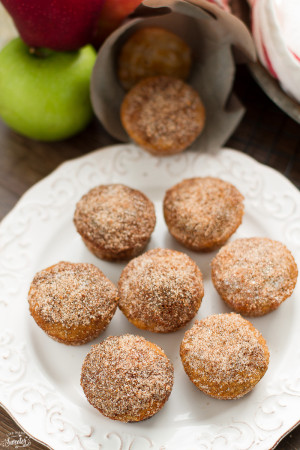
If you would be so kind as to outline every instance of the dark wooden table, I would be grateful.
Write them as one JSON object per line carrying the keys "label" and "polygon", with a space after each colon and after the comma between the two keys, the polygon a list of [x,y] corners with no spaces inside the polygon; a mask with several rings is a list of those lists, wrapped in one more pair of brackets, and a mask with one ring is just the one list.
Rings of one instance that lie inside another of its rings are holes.
{"label": "dark wooden table", "polygon": [[[270,101],[252,79],[246,68],[240,67],[237,72],[236,83],[236,92],[246,107],[247,111],[239,127],[226,145],[244,152],[284,174],[299,188],[300,184],[300,126],[281,111]],[[102,128],[95,119],[88,129],[74,138],[58,143],[47,143],[35,142],[20,136],[11,131],[0,121],[0,220],[4,217],[28,188],[54,170],[61,162],[87,153],[96,148],[116,143]],[[300,425],[282,440],[277,447],[278,450],[300,450]],[[6,438],[11,431],[19,430],[19,428],[4,410],[0,408],[0,444]],[[30,449],[39,450],[45,447],[31,439]]]}

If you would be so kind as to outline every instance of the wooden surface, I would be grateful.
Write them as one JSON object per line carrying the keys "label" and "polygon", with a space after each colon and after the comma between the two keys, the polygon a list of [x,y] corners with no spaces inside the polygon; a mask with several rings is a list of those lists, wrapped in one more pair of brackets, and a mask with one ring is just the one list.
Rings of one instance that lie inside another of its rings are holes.
{"label": "wooden surface", "polygon": [[[227,141],[227,146],[240,150],[252,156],[261,162],[269,165],[287,176],[296,186],[300,187],[300,125],[289,118],[274,105],[257,86],[245,68],[239,68],[236,79],[236,92],[246,107],[247,111],[242,122],[232,137]],[[0,120],[0,220],[4,217],[28,188],[54,170],[61,162],[85,154],[94,149],[116,143],[113,139],[108,136],[95,119],[87,130],[75,137],[66,141],[53,144],[36,142],[22,137],[9,130]],[[19,429],[3,409],[0,409],[0,444],[6,441],[11,432]],[[278,445],[277,450],[300,450],[300,425],[295,430],[288,434]],[[46,448],[30,438],[31,444],[28,448],[36,450]],[[17,446],[8,446],[10,450]]]}

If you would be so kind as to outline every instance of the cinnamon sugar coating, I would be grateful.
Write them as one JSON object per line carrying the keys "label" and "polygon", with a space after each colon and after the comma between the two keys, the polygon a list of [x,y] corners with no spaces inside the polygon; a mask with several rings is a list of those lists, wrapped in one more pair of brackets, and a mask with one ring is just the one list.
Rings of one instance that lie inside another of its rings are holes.
{"label": "cinnamon sugar coating", "polygon": [[205,119],[205,110],[201,100],[197,92],[191,87],[181,80],[172,77],[162,76],[148,77],[137,84],[128,92],[123,101],[121,107],[121,120],[124,127],[129,136],[139,145],[151,153],[157,155],[166,155],[175,154],[181,152],[191,145],[203,130]]}
{"label": "cinnamon sugar coating", "polygon": [[84,195],[77,204],[74,216],[74,223],[84,242],[91,252],[101,259],[110,260],[125,260],[133,257],[141,253],[147,244],[154,229],[156,221],[155,211],[153,203],[141,192],[121,184],[110,184],[97,186]]}
{"label": "cinnamon sugar coating", "polygon": [[134,32],[125,43],[122,47],[118,59],[118,77],[124,89],[128,90],[141,80],[147,77],[161,75],[171,76],[183,79],[187,78],[190,72],[192,59],[190,47],[178,36],[168,30],[158,27],[145,27]]}
{"label": "cinnamon sugar coating", "polygon": [[173,366],[161,348],[141,337],[127,334],[122,336],[111,336],[99,344],[93,346],[83,362],[81,377],[81,385],[89,403],[107,417],[124,422],[134,422],[143,420],[151,417],[161,409],[169,397],[173,386],[174,372]]}
{"label": "cinnamon sugar coating", "polygon": [[236,187],[229,183],[218,178],[208,177],[199,177],[195,178],[186,179],[172,187],[166,192],[163,204],[164,217],[169,230],[173,237],[183,245],[188,248],[195,251],[209,251],[224,244],[230,236],[234,233],[241,223],[244,212],[243,197]]}
{"label": "cinnamon sugar coating", "polygon": [[122,272],[118,285],[119,293],[119,307],[129,321],[139,328],[162,333],[172,332],[186,325],[196,314],[200,306],[204,293],[202,274],[195,262],[187,254],[168,249],[154,249],[147,252],[129,262]]}
{"label": "cinnamon sugar coating", "polygon": [[36,322],[50,337],[59,342],[71,345],[79,345],[89,341],[96,337],[106,328],[113,316],[117,307],[118,299],[117,288],[95,265],[84,263],[60,262],[37,273],[34,277],[29,290],[28,298],[30,313]]}
{"label": "cinnamon sugar coating", "polygon": [[277,309],[284,300],[291,296],[296,284],[298,273],[297,265],[291,253],[283,243],[266,238],[260,238],[256,237],[239,239],[229,243],[221,249],[211,263],[212,280],[217,291],[224,301],[235,311],[248,316],[261,316]]}
{"label": "cinnamon sugar coating", "polygon": [[192,328],[185,333],[180,349],[180,354],[185,371],[193,383],[206,394],[219,399],[235,399],[243,396],[254,388],[266,372],[269,361],[269,352],[266,342],[258,330],[248,321],[236,313],[209,316],[202,320],[195,323]]}

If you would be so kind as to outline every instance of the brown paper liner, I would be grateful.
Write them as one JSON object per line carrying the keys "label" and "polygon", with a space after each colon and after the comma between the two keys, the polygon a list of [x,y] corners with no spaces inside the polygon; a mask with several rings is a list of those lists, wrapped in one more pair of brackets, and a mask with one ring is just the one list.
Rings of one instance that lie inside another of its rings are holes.
{"label": "brown paper liner", "polygon": [[207,151],[221,147],[233,132],[243,116],[244,110],[232,92],[235,73],[235,62],[233,54],[233,47],[246,60],[255,60],[255,52],[253,42],[249,32],[244,24],[236,17],[222,10],[215,5],[204,0],[192,0],[188,1],[178,0],[145,0],[135,12],[134,17],[110,35],[101,48],[98,55],[91,80],[91,97],[94,110],[97,116],[104,127],[113,137],[123,142],[129,142],[130,140],[121,123],[120,116],[120,108],[125,92],[117,78],[116,63],[119,51],[123,44],[131,34],[141,27],[150,26],[159,26],[167,29],[179,35],[193,49],[193,69],[187,82],[197,90],[206,108],[206,123],[202,133],[190,148]]}

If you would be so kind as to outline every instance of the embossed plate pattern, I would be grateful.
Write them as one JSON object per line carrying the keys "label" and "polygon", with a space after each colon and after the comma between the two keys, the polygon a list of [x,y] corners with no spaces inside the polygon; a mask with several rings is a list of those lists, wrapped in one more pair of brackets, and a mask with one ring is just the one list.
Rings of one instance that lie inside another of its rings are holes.
{"label": "embossed plate pattern", "polygon": [[[150,155],[133,145],[120,145],[97,151],[65,163],[26,193],[0,225],[0,400],[25,430],[56,450],[77,449],[137,450],[146,449],[174,450],[213,449],[269,449],[292,427],[299,421],[300,399],[300,318],[299,285],[291,297],[276,311],[264,317],[251,320],[267,340],[271,355],[270,366],[265,376],[252,392],[238,401],[220,401],[209,398],[195,388],[184,373],[179,356],[179,345],[186,328],[170,335],[153,334],[135,329],[118,311],[107,329],[93,344],[112,334],[133,333],[141,335],[163,347],[175,366],[175,386],[170,398],[163,410],[147,421],[135,424],[123,424],[104,418],[87,403],[79,384],[81,364],[91,345],[71,347],[54,342],[40,330],[29,315],[26,296],[31,279],[37,271],[61,260],[91,262],[99,266],[115,284],[124,265],[100,261],[88,252],[74,228],[72,221],[75,205],[81,195],[97,184],[120,182],[141,190],[155,202],[157,217],[157,225],[148,248],[169,247],[184,251],[169,235],[162,216],[162,201],[165,190],[183,178],[208,175],[217,176],[235,184],[245,196],[245,214],[243,223],[233,237],[266,236],[283,241],[292,251],[299,265],[300,255],[300,196],[298,190],[280,174],[237,151],[225,149],[209,154],[186,152],[176,156],[160,159]],[[216,252],[201,255],[186,251],[198,263],[204,275],[205,296],[197,318],[202,318],[210,314],[228,311],[211,284],[209,263]]]}

